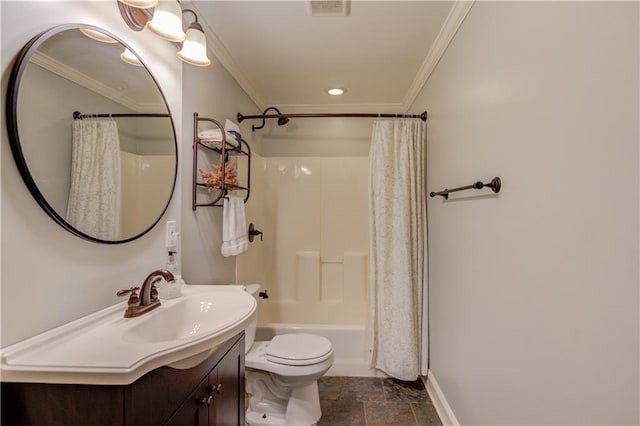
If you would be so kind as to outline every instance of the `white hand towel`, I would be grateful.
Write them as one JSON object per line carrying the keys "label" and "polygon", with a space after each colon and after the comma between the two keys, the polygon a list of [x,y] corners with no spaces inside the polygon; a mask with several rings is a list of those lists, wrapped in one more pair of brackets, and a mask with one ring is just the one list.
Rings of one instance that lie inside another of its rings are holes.
{"label": "white hand towel", "polygon": [[[200,140],[200,142],[207,146],[220,149],[222,146],[222,131],[219,129],[203,129],[198,132],[198,137]],[[236,135],[228,131],[225,131],[226,137],[227,146],[231,145],[234,149],[238,147],[238,139]]]}
{"label": "white hand towel", "polygon": [[222,255],[226,257],[231,256],[235,256],[247,250],[249,245],[245,216],[244,199],[236,196],[228,195],[223,202],[223,240],[221,250]]}
{"label": "white hand towel", "polygon": [[227,134],[230,134],[234,136],[234,140],[235,140],[237,144],[241,144],[242,139],[239,126],[236,123],[226,119],[225,124],[225,130]]}
{"label": "white hand towel", "polygon": [[239,126],[235,123],[229,120],[226,120],[225,123],[225,130],[228,131],[233,131],[238,133],[239,134],[240,134],[240,130]]}
{"label": "white hand towel", "polygon": [[198,133],[198,137],[201,139],[214,140],[222,140],[222,131],[219,129],[200,129]]}

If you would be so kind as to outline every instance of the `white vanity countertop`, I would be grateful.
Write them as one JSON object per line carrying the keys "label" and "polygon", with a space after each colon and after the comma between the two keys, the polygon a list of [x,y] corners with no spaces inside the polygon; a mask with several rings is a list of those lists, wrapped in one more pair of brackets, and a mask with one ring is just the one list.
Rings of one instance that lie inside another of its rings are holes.
{"label": "white vanity countertop", "polygon": [[[1,381],[12,382],[66,383],[89,384],[129,384],[153,369],[166,365],[189,368],[205,358],[218,346],[245,329],[255,317],[256,307],[255,299],[243,290],[242,286],[214,286],[184,285],[181,298],[162,300],[161,306],[136,318],[123,318],[126,302],[115,305],[0,350],[1,370]],[[205,331],[199,331],[201,324],[189,324],[189,336],[170,340],[137,338],[135,332],[143,325],[174,326],[167,323],[165,310],[179,309],[178,304],[190,300],[192,306],[205,305],[215,316],[205,317],[209,323],[202,326]]]}

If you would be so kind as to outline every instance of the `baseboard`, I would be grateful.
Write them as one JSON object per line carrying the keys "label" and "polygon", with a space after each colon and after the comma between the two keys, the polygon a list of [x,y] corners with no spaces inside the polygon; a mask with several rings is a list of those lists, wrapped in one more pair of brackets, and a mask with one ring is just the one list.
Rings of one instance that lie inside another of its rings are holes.
{"label": "baseboard", "polygon": [[458,426],[460,425],[453,411],[447,401],[431,370],[429,370],[427,377],[421,377],[424,383],[431,400],[442,422],[443,426]]}

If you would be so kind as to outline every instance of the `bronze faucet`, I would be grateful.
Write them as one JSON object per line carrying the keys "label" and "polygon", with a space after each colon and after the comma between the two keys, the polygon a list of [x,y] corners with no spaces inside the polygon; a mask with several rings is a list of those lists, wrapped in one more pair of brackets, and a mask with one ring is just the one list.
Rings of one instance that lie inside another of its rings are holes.
{"label": "bronze faucet", "polygon": [[[155,286],[160,280],[164,279],[168,282],[173,282],[175,279],[172,273],[167,270],[157,270],[150,273],[144,281],[141,288],[136,286],[129,289],[121,290],[117,292],[117,296],[123,296],[130,294],[128,305],[124,315],[125,318],[137,317],[161,305],[158,296],[158,292]],[[137,290],[140,289],[140,297],[138,297]]]}

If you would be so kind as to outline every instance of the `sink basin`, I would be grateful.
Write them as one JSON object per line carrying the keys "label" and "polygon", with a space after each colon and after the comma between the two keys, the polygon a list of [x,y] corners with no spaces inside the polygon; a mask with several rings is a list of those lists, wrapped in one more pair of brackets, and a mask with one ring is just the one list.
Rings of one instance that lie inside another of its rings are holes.
{"label": "sink basin", "polygon": [[243,286],[231,285],[226,286],[184,285],[182,298],[163,300],[161,306],[136,318],[123,318],[126,302],[118,304],[0,350],[0,371],[3,381],[19,382],[97,384],[129,384],[153,369],[164,366],[175,368],[192,368],[219,346],[248,327],[255,318],[257,305],[255,299],[245,291]]}
{"label": "sink basin", "polygon": [[215,330],[221,330],[231,325],[236,321],[236,317],[239,312],[243,312],[250,308],[250,300],[246,299],[246,294],[239,292],[207,292],[183,297],[169,307],[151,312],[155,315],[143,316],[127,331],[123,335],[124,341],[139,342],[159,342],[174,341],[205,336]]}

